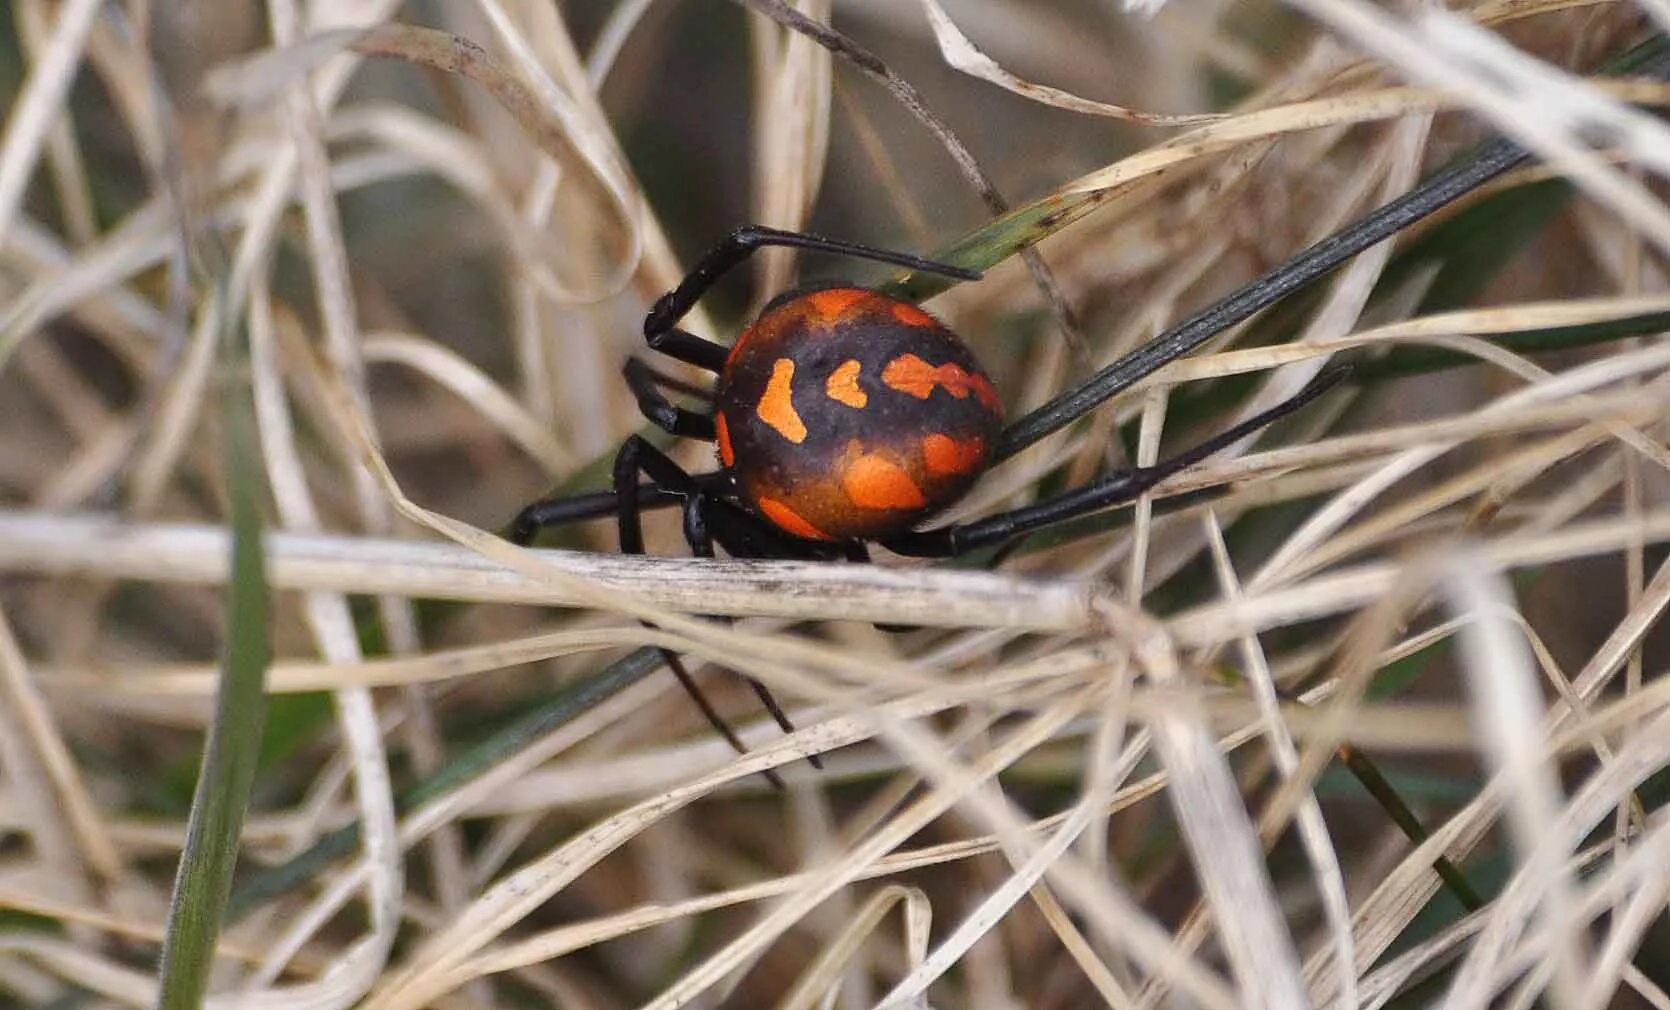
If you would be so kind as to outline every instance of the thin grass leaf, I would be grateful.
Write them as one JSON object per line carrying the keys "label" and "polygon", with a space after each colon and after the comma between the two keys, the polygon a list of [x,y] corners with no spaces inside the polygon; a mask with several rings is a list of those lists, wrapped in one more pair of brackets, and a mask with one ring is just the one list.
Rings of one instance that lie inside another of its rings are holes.
{"label": "thin grass leaf", "polygon": [[[403,814],[449,793],[502,764],[504,760],[657,670],[661,665],[660,653],[654,648],[640,648],[571,686],[544,703],[528,709],[522,715],[454,756],[447,763],[396,795],[396,809]],[[335,862],[354,852],[360,842],[359,825],[351,824],[325,834],[309,848],[290,859],[250,875],[232,893],[227,913],[233,920],[313,880]]]}
{"label": "thin grass leaf", "polygon": [[[1575,326],[1527,330],[1491,335],[1491,343],[1521,355],[1562,352],[1662,333],[1670,329],[1670,314],[1659,313],[1643,316]],[[1394,349],[1383,356],[1366,360],[1355,366],[1351,381],[1366,384],[1374,384],[1405,377],[1444,371],[1478,364],[1478,359],[1469,355],[1437,348],[1404,347]]]}
{"label": "thin grass leaf", "polygon": [[261,487],[252,408],[240,363],[246,359],[234,347],[236,327],[227,327],[220,411],[225,434],[224,461],[232,531],[231,574],[226,593],[226,625],[223,670],[174,890],[160,962],[159,1007],[163,1010],[195,1010],[203,1004],[214,963],[214,954],[240,848],[241,833],[260,756],[266,704],[263,681],[270,660],[268,594],[262,545]]}

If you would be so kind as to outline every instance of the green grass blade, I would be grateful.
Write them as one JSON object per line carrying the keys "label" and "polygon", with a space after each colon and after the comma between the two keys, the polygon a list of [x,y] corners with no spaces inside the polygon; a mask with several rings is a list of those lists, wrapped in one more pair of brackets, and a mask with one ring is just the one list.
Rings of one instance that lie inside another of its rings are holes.
{"label": "green grass blade", "polygon": [[265,711],[264,679],[269,660],[268,611],[259,502],[261,481],[258,469],[251,404],[241,365],[242,355],[228,352],[222,392],[226,471],[232,528],[231,576],[227,592],[227,633],[221,678],[176,880],[161,957],[158,1006],[164,1010],[196,1010],[203,1002],[238,854],[241,832],[259,758]]}
{"label": "green grass blade", "polygon": [[[643,646],[573,685],[477,742],[396,797],[398,811],[406,813],[464,785],[546,735],[659,669],[662,662],[658,650]],[[352,823],[320,837],[313,845],[286,862],[262,870],[246,879],[232,896],[228,914],[234,919],[311,880],[332,863],[353,853],[359,844],[359,826]]]}

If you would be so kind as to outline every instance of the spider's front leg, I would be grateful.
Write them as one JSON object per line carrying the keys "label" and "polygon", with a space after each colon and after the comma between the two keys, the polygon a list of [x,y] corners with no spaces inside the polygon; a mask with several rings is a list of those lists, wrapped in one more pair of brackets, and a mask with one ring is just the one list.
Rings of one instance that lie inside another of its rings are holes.
{"label": "spider's front leg", "polygon": [[650,348],[716,373],[722,370],[728,349],[676,328],[678,323],[704,294],[727,272],[746,261],[758,249],[768,247],[790,247],[853,257],[966,280],[979,279],[981,272],[924,259],[913,255],[805,233],[786,231],[759,225],[744,225],[734,230],[705,254],[673,290],[660,297],[646,316],[642,332]]}
{"label": "spider's front leg", "polygon": [[692,411],[673,404],[662,388],[671,381],[654,371],[647,363],[635,357],[629,358],[622,373],[644,417],[659,427],[676,436],[712,441],[717,437],[713,415]]}

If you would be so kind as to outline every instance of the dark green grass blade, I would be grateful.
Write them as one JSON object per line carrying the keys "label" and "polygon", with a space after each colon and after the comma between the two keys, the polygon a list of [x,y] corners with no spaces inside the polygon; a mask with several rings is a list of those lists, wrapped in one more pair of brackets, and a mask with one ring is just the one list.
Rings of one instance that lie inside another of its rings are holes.
{"label": "dark green grass blade", "polygon": [[229,337],[222,390],[225,460],[232,528],[231,576],[227,592],[227,636],[221,677],[175,885],[160,962],[159,1006],[165,1010],[194,1010],[202,1005],[238,854],[241,831],[259,758],[265,709],[264,678],[269,659],[268,612],[259,503],[261,488],[252,411],[241,355],[234,352]]}
{"label": "dark green grass blade", "polygon": [[[932,254],[934,261],[975,270],[987,270],[1090,214],[1115,194],[1116,190],[1097,190],[1053,195],[1015,209]],[[892,296],[911,301],[921,301],[962,282],[940,275],[911,271],[879,289]]]}
{"label": "dark green grass blade", "polygon": [[[396,797],[396,810],[405,813],[466,784],[524,748],[659,669],[661,662],[657,649],[639,648],[583,680],[578,682],[457,755],[433,773],[402,792]],[[332,863],[352,853],[360,841],[359,825],[351,824],[320,837],[311,847],[284,863],[263,870],[243,881],[232,895],[228,913],[233,920],[308,881]]]}
{"label": "dark green grass blade", "polygon": [[[1341,744],[1336,751],[1336,756],[1413,844],[1420,845],[1430,837],[1430,833],[1373,761],[1350,744]],[[1468,911],[1475,911],[1484,906],[1484,901],[1459,868],[1446,856],[1438,856],[1432,867],[1447,888]]]}

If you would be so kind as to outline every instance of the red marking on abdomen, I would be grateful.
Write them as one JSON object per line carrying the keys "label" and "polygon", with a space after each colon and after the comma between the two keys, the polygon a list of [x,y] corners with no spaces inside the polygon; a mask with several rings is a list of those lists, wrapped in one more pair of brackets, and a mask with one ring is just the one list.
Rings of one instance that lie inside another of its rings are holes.
{"label": "red marking on abdomen", "polygon": [[765,497],[756,497],[756,504],[770,521],[788,533],[806,539],[827,541],[833,539],[803,518],[789,506],[777,500]]}
{"label": "red marking on abdomen", "polygon": [[914,327],[938,327],[938,321],[932,316],[914,305],[907,302],[894,302],[891,307],[892,313],[897,320],[907,326]]}
{"label": "red marking on abdomen", "polygon": [[854,305],[870,297],[872,292],[856,288],[833,288],[810,293],[805,297],[809,310],[809,321],[826,326],[836,323],[847,317]]}
{"label": "red marking on abdomen", "polygon": [[895,358],[886,365],[882,373],[882,381],[888,387],[920,399],[927,399],[936,388],[943,388],[955,398],[966,399],[972,391],[988,408],[993,405],[987,398],[996,399],[996,392],[983,376],[971,373],[952,361],[935,367],[915,354],[906,353]]}
{"label": "red marking on abdomen", "polygon": [[961,440],[939,433],[930,433],[922,439],[923,460],[929,472],[936,476],[966,475],[982,462],[986,449],[984,440],[977,436]]}
{"label": "red marking on abdomen", "polygon": [[774,364],[770,380],[756,407],[756,415],[765,423],[791,442],[798,444],[804,441],[807,436],[807,429],[792,404],[792,382],[795,369],[794,361],[780,357]]}
{"label": "red marking on abdomen", "polygon": [[850,500],[861,507],[880,509],[916,509],[926,505],[926,500],[921,490],[904,469],[878,454],[871,453],[859,455],[844,466],[840,476],[842,486]]}
{"label": "red marking on abdomen", "polygon": [[724,412],[722,410],[715,413],[715,424],[718,452],[721,463],[726,467],[734,466],[735,457],[727,422]]}
{"label": "red marking on abdomen", "polygon": [[1002,416],[1002,406],[1001,399],[992,383],[983,375],[976,373],[970,375],[969,382],[977,399],[993,413]]}
{"label": "red marking on abdomen", "polygon": [[862,410],[868,404],[868,395],[857,385],[862,366],[858,359],[848,359],[831,372],[826,382],[825,390],[828,397],[847,406]]}

